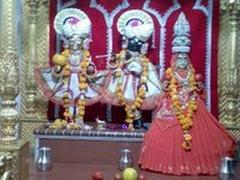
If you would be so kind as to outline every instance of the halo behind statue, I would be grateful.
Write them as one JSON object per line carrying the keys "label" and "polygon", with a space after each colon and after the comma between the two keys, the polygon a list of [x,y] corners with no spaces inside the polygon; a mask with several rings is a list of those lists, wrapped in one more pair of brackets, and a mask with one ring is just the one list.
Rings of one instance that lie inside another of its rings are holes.
{"label": "halo behind statue", "polygon": [[141,10],[130,10],[128,11],[127,11],[120,16],[117,23],[117,28],[120,34],[125,36],[128,38],[130,38],[134,36],[145,42],[150,37],[153,32],[154,28],[154,24],[152,19],[150,15],[145,12]]}
{"label": "halo behind statue", "polygon": [[[85,36],[89,34],[91,30],[91,23],[86,13],[85,13],[79,9],[73,8],[68,8],[60,11],[56,16],[54,20],[54,28],[56,32],[60,35],[69,36],[69,34],[77,34],[82,36],[84,35]],[[71,25],[66,25],[67,23]]]}

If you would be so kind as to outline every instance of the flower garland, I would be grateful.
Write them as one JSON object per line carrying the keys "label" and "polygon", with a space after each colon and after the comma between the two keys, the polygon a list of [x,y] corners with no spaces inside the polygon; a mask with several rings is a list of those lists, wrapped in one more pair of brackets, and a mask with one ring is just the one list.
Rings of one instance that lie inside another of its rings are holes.
{"label": "flower garland", "polygon": [[[70,100],[69,99],[68,94],[66,91],[63,96],[63,102],[64,112],[63,114],[66,121],[67,121],[72,118],[70,114],[70,107],[69,109],[70,104]],[[67,85],[68,81],[68,78],[67,78],[70,74],[70,67],[68,63],[66,63],[63,68],[63,74],[64,80],[63,78],[64,85]],[[70,49],[65,49],[65,50],[61,52],[61,56],[62,55],[66,57],[69,58],[70,54]]]}
{"label": "flower garland", "polygon": [[149,59],[144,56],[140,57],[140,62],[143,68],[143,69],[140,80],[140,85],[138,88],[136,97],[134,101],[134,102],[131,103],[126,101],[125,97],[124,99],[124,94],[122,88],[123,77],[123,73],[121,69],[123,64],[124,64],[125,50],[123,50],[119,53],[121,54],[117,54],[117,58],[118,62],[117,66],[117,70],[115,73],[115,78],[118,79],[117,83],[117,87],[115,91],[115,94],[117,97],[120,105],[125,106],[126,116],[126,120],[125,120],[128,124],[128,128],[131,130],[133,130],[133,121],[137,118],[136,115],[136,109],[140,108],[142,104],[143,100],[145,96],[146,91],[145,87],[147,79]]}
{"label": "flower garland", "polygon": [[184,141],[182,145],[185,150],[191,150],[192,145],[191,140],[192,142],[192,137],[189,131],[190,131],[191,128],[193,124],[193,116],[197,108],[196,101],[194,94],[197,88],[193,70],[191,67],[190,74],[188,81],[188,85],[190,89],[190,91],[194,93],[193,94],[185,105],[181,104],[178,93],[178,89],[182,87],[181,86],[180,81],[175,78],[172,68],[168,68],[166,71],[166,75],[168,79],[170,79],[169,85],[167,90],[171,98],[173,108],[175,112],[176,117],[179,122],[184,133],[183,138],[184,136]]}
{"label": "flower garland", "polygon": [[[90,55],[89,51],[84,51],[83,54],[83,58],[80,64],[79,84],[79,86],[80,91],[82,91],[86,92],[88,87],[87,79],[86,75],[88,67],[90,63],[89,58],[90,60]],[[68,92],[66,92],[63,97],[63,105],[65,110],[63,114],[65,118],[66,121],[71,120],[75,121],[70,113],[70,103],[69,96]],[[77,103],[77,110],[76,119],[78,119],[82,121],[85,113],[85,109],[86,101],[85,97],[83,97],[79,99]],[[69,77],[71,73],[70,66],[67,62],[63,69],[64,83],[64,85],[67,85],[69,80]],[[68,53],[65,53],[65,55],[69,56],[70,52],[69,50]],[[66,52],[66,50],[65,51],[62,52]]]}
{"label": "flower garland", "polygon": [[[80,62],[81,72],[79,75],[79,87],[80,91],[84,91],[84,95],[85,94],[88,88],[88,84],[86,74],[87,76],[87,70],[89,66],[90,63],[89,58],[90,60],[90,55],[89,51],[85,51],[83,55],[83,58],[81,64]],[[82,122],[85,112],[86,101],[85,97],[83,97],[78,100],[78,112],[76,118],[81,120]]]}

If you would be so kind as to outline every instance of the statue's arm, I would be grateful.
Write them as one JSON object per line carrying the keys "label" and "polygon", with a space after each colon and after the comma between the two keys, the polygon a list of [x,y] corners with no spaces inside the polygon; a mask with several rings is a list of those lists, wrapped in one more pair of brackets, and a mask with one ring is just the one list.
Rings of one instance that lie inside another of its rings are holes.
{"label": "statue's arm", "polygon": [[196,74],[195,77],[196,80],[197,92],[200,98],[204,101],[206,100],[206,94],[204,86],[203,78],[201,74]]}

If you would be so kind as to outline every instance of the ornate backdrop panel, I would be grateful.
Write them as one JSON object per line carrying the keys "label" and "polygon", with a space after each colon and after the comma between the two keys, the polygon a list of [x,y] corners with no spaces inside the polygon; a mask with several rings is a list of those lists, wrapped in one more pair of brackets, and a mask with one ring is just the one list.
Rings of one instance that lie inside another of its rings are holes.
{"label": "ornate backdrop panel", "polygon": [[[155,27],[155,32],[150,42],[149,57],[158,70],[159,72],[159,77],[163,75],[164,71],[169,65],[173,36],[173,25],[181,12],[184,12],[191,26],[191,60],[197,72],[202,74],[204,78],[206,93],[206,104],[209,110],[217,117],[218,111],[217,82],[217,56],[218,38],[219,6],[219,0],[136,0],[82,0],[78,1],[74,0],[52,0],[50,6],[50,59],[56,51],[59,51],[61,46],[59,38],[57,37],[53,27],[53,21],[57,12],[64,8],[71,7],[75,7],[84,11],[89,17],[92,23],[92,38],[91,51],[94,63],[99,70],[106,68],[107,59],[95,59],[96,55],[108,54],[114,52],[118,52],[120,49],[120,36],[116,28],[116,23],[119,16],[126,11],[132,9],[142,9],[151,15],[154,21]],[[56,113],[56,109],[51,103],[49,106],[49,118],[52,119],[54,115],[54,108]]]}

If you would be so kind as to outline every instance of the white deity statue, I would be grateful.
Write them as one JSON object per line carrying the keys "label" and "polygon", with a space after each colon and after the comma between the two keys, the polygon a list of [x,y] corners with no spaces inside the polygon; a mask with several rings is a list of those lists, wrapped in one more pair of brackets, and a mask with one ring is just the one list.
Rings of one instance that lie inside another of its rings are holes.
{"label": "white deity statue", "polygon": [[[154,99],[162,93],[160,82],[155,68],[146,56],[148,48],[148,44],[147,41],[153,33],[154,27],[152,18],[146,12],[139,10],[129,10],[121,15],[117,23],[117,28],[122,37],[122,49],[120,53],[112,56],[108,64],[108,67],[110,74],[105,87],[103,102],[118,106],[124,106],[126,113],[126,122],[128,123],[129,129],[134,129],[133,123],[141,119],[141,110],[146,110],[155,109]],[[142,123],[140,120],[140,127]]]}
{"label": "white deity statue", "polygon": [[52,59],[53,67],[41,68],[37,71],[39,74],[38,79],[44,92],[50,100],[57,104],[63,105],[64,109],[64,116],[65,120],[61,120],[57,119],[52,125],[52,127],[58,127],[63,124],[70,128],[82,128],[86,129],[91,128],[85,124],[84,125],[83,119],[85,111],[85,106],[98,102],[101,97],[100,87],[103,82],[103,78],[99,78],[99,73],[98,75],[94,64],[91,59],[89,48],[91,28],[91,23],[87,15],[81,10],[73,8],[69,8],[61,11],[56,15],[54,22],[54,27],[56,31],[64,40],[64,48],[62,52],[54,55]]}

